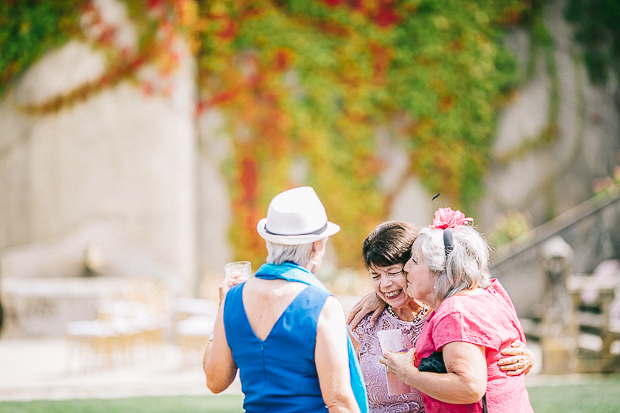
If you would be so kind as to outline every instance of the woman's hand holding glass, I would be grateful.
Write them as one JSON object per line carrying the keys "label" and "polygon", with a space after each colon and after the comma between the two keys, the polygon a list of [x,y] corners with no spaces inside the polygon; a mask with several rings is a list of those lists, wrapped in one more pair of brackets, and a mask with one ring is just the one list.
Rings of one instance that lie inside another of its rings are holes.
{"label": "woman's hand holding glass", "polygon": [[219,302],[222,303],[228,291],[234,286],[250,279],[252,275],[251,268],[251,263],[248,261],[239,261],[235,262],[232,262],[225,265],[225,273],[226,275],[224,280],[219,287]]}
{"label": "woman's hand holding glass", "polygon": [[417,371],[417,369],[414,365],[416,349],[412,348],[405,352],[396,353],[389,351],[380,356],[379,362],[386,366],[387,371],[397,376],[402,381],[407,384],[407,378],[413,373]]}

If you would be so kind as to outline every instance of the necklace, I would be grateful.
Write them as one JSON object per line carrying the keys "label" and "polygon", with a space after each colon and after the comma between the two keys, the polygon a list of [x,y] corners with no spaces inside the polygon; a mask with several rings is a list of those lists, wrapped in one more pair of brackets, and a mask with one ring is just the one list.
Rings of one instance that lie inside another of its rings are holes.
{"label": "necklace", "polygon": [[430,309],[432,308],[425,304],[423,304],[422,307],[415,316],[414,318],[414,322],[423,319],[430,311]]}
{"label": "necklace", "polygon": [[[429,305],[423,304],[419,311],[415,314],[413,320],[410,322],[415,322],[420,320],[423,319],[430,309]],[[398,320],[403,321],[397,316],[392,307],[388,305],[386,308],[387,312],[392,316]]]}
{"label": "necklace", "polygon": [[395,313],[390,305],[388,305],[386,309],[389,314],[398,320],[400,320],[400,319]]}

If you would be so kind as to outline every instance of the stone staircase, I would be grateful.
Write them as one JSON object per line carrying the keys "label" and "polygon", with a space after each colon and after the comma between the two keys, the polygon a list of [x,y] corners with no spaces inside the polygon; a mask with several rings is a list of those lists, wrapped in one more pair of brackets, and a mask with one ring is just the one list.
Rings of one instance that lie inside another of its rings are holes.
{"label": "stone staircase", "polygon": [[542,347],[544,373],[594,372],[607,373],[620,371],[620,261],[620,230],[620,195],[604,200],[589,200],[534,230],[529,243],[514,246],[501,256],[497,255],[492,260],[491,274],[501,281],[512,298],[528,338],[539,341]]}

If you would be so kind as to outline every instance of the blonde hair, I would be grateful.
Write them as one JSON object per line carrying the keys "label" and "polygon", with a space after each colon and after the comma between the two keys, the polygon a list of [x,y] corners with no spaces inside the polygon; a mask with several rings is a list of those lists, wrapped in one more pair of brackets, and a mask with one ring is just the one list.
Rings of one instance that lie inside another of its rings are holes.
{"label": "blonde hair", "polygon": [[468,226],[458,226],[452,230],[452,250],[447,255],[444,243],[444,230],[426,227],[421,230],[412,247],[412,257],[427,264],[431,273],[436,274],[437,278],[435,286],[435,299],[441,301],[463,290],[470,289],[476,286],[486,288],[490,283],[489,265],[490,247],[485,238],[475,228]]}

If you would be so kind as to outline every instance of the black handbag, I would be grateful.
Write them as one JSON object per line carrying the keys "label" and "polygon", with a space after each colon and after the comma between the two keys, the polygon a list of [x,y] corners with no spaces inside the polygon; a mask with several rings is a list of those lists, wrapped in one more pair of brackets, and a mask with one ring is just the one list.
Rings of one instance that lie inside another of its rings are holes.
{"label": "black handbag", "polygon": [[[443,360],[443,356],[442,352],[435,351],[429,356],[421,359],[418,368],[419,371],[431,372],[440,373],[448,373]],[[483,413],[488,413],[486,401],[486,394],[482,396],[483,409]]]}

